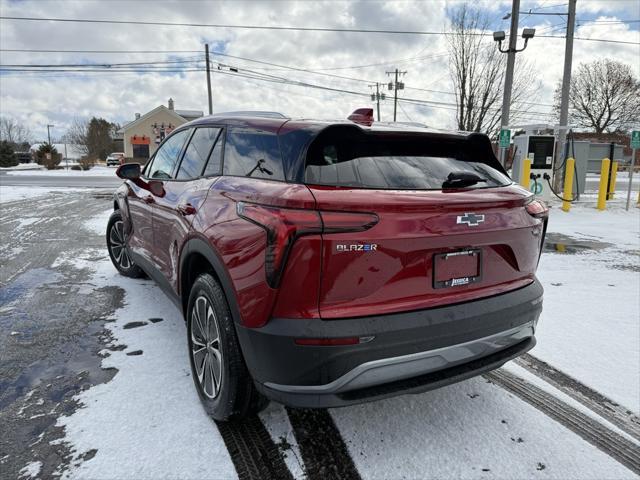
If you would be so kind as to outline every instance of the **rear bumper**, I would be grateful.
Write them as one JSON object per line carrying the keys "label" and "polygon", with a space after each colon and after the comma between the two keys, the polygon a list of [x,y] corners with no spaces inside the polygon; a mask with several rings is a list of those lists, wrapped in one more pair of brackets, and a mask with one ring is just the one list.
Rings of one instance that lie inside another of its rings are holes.
{"label": "rear bumper", "polygon": [[[436,388],[492,370],[535,346],[535,328],[542,309],[542,288],[537,280],[526,287],[501,295],[461,304],[407,313],[341,320],[297,319],[273,319],[260,329],[237,328],[247,364],[258,389],[269,398],[294,407],[314,408],[342,406],[407,393],[417,393]],[[370,342],[347,346],[299,346],[293,341],[298,338],[368,337],[375,336]]]}

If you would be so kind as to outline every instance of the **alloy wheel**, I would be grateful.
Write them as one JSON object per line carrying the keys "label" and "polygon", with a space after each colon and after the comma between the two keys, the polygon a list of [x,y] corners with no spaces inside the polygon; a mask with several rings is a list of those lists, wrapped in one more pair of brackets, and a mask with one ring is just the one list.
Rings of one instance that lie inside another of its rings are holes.
{"label": "alloy wheel", "polygon": [[113,225],[109,234],[109,238],[110,242],[109,247],[116,263],[124,270],[126,270],[130,268],[132,264],[125,247],[124,237],[123,222],[119,220],[113,223]]}
{"label": "alloy wheel", "polygon": [[222,353],[220,345],[218,322],[213,307],[205,296],[199,296],[194,302],[191,313],[191,352],[197,379],[205,396],[212,399],[216,397],[220,390],[222,375]]}

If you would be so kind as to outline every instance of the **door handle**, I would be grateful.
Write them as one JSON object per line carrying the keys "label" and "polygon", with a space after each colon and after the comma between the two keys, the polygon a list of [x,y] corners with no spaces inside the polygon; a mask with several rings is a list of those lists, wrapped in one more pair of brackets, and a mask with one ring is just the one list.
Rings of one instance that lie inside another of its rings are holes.
{"label": "door handle", "polygon": [[196,208],[191,205],[190,203],[185,203],[187,204],[181,204],[177,206],[176,210],[181,214],[184,216],[194,215],[196,212]]}
{"label": "door handle", "polygon": [[143,201],[148,204],[152,204],[155,203],[155,200],[153,196],[152,195],[148,195],[144,197],[143,196]]}

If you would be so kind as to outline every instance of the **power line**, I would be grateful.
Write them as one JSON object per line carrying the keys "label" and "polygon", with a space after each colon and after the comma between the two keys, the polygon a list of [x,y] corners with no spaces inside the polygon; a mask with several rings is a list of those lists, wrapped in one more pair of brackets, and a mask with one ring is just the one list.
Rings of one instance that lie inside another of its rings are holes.
{"label": "power line", "polygon": [[[259,72],[253,72],[249,70],[245,73],[237,69],[234,71],[212,70],[212,74],[224,75],[256,81],[275,83],[286,85],[303,87],[360,97],[369,97],[369,94],[351,90],[335,88],[311,83],[291,80],[286,78],[263,74]],[[139,73],[204,72],[205,68],[163,69],[158,68],[151,70],[129,69],[113,70],[101,68],[71,69],[62,69],[8,69],[4,72],[24,72],[43,75],[65,73],[103,73],[122,74]],[[398,99],[398,101],[426,107],[456,111],[456,105],[452,103],[432,101],[423,99],[405,98]],[[523,117],[529,117],[533,115],[541,115],[546,116],[550,115],[540,112],[534,112],[515,110],[513,111]],[[0,72],[4,71],[0,66]]]}
{"label": "power line", "polygon": [[105,54],[128,53],[140,54],[159,53],[165,54],[182,53],[200,53],[200,50],[63,50],[41,49],[12,49],[0,48],[0,51],[5,52],[41,53],[86,53]]}
{"label": "power line", "polygon": [[[124,25],[139,25],[154,26],[224,28],[258,30],[296,31],[317,32],[358,33],[411,35],[458,35],[490,37],[492,33],[468,32],[442,32],[407,30],[393,30],[371,29],[313,27],[273,26],[222,24],[184,23],[152,21],[114,20],[96,19],[70,19],[46,17],[32,17],[0,16],[0,20],[35,21],[44,21],[74,23],[109,24]],[[606,39],[599,39],[579,37],[574,37],[575,40],[622,44],[640,45],[640,42],[636,42]],[[542,35],[537,38],[551,38],[564,39],[564,36]]]}
{"label": "power line", "polygon": [[640,23],[640,20],[577,20],[578,25],[595,24],[619,24],[636,23]]}
{"label": "power line", "polygon": [[195,59],[173,60],[168,61],[146,62],[114,63],[105,63],[101,64],[95,63],[71,64],[1,64],[0,67],[34,68],[57,68],[62,67],[66,68],[83,67],[99,67],[108,68],[126,66],[146,66],[161,65],[178,64],[195,63],[204,61],[203,57]]}
{"label": "power line", "polygon": [[[41,49],[14,49],[0,48],[0,52],[37,53],[84,53],[107,54],[120,54],[124,53],[141,54],[157,53],[162,54],[187,53],[199,53],[199,50],[63,50]],[[300,67],[301,68],[306,68],[311,71],[327,71],[353,69],[366,68],[376,66],[382,66],[399,63],[407,62],[411,62],[419,60],[449,56],[449,52],[436,52],[436,53],[423,56],[415,56],[402,59],[394,59],[382,62],[360,65],[333,67],[322,68]],[[220,52],[210,52],[213,54],[231,56]],[[241,57],[233,57],[238,59],[253,60]]]}
{"label": "power line", "polygon": [[[166,22],[158,21],[115,20],[97,19],[74,19],[64,18],[40,17],[0,16],[1,20],[36,21],[49,21],[54,22],[77,23],[107,24],[126,25],[167,26],[192,27],[223,28],[258,30],[269,30],[290,31],[323,32],[360,33],[390,34],[431,35],[444,35],[444,32],[423,31],[409,30],[395,30],[373,29],[316,27],[273,26],[259,25],[219,24],[191,23]],[[482,33],[464,32],[464,35],[483,36],[490,36],[490,33]],[[463,33],[451,33],[455,35],[460,35]]]}
{"label": "power line", "polygon": [[[599,42],[606,43],[623,44],[636,45],[640,45],[640,42],[624,41],[620,40],[602,39],[591,38],[579,37],[574,37],[574,40],[587,41]],[[535,39],[536,38],[552,38],[565,39],[565,36],[541,35],[536,35]]]}

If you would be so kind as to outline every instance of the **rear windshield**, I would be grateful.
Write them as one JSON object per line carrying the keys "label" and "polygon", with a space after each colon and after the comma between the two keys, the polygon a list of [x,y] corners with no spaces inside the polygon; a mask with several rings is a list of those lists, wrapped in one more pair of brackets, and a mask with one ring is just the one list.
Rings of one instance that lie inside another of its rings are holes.
{"label": "rear windshield", "polygon": [[[507,176],[491,166],[486,157],[490,152],[477,148],[477,144],[470,145],[463,139],[435,139],[416,135],[403,137],[375,134],[346,135],[342,133],[319,136],[309,148],[306,162],[305,177],[306,183],[311,184],[373,189],[440,190],[460,185],[466,188],[487,188],[507,185],[512,182]],[[455,182],[460,179],[465,179],[464,185]]]}

